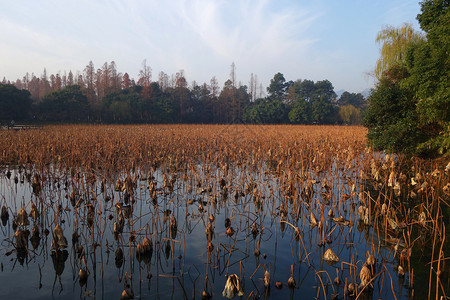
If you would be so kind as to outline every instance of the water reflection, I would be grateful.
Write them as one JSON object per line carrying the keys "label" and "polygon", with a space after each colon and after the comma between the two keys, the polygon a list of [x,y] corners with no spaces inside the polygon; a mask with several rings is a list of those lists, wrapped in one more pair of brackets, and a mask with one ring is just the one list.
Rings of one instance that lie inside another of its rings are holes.
{"label": "water reflection", "polygon": [[[362,299],[392,299],[394,292],[398,300],[411,297],[410,288],[404,286],[409,275],[399,275],[399,264],[404,247],[400,238],[392,242],[374,230],[372,216],[359,198],[359,189],[349,184],[344,185],[345,194],[341,190],[341,181],[345,174],[341,171],[332,174],[322,173],[315,179],[280,189],[284,182],[269,172],[255,172],[237,168],[229,168],[227,177],[190,178],[183,179],[183,172],[175,172],[168,176],[163,170],[117,174],[113,180],[98,178],[92,173],[54,171],[31,176],[20,174],[18,169],[9,169],[10,175],[0,177],[0,188],[3,196],[1,218],[2,222],[1,237],[2,270],[0,278],[12,286],[4,291],[6,298],[15,296],[13,289],[19,289],[18,278],[26,278],[21,282],[22,296],[33,293],[37,299],[56,298],[72,298],[72,294],[79,294],[81,299],[93,296],[128,299],[135,297],[169,298],[173,299],[206,296],[231,298],[242,295],[252,298],[317,298],[338,299],[358,296]],[[35,276],[39,276],[39,291],[33,290],[36,286]],[[12,252],[16,252],[16,260],[7,259]],[[49,282],[47,275],[54,273],[53,281]],[[14,268],[16,261],[24,268]],[[196,170],[199,175],[205,170]],[[339,178],[331,181],[331,176]]]}

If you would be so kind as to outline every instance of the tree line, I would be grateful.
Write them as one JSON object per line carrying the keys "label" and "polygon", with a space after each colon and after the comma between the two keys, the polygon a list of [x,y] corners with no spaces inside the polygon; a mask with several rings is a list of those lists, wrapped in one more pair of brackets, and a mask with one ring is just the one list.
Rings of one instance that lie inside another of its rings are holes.
{"label": "tree line", "polygon": [[363,94],[345,92],[338,98],[331,83],[327,80],[319,81],[305,80],[287,81],[282,73],[275,74],[265,94],[262,85],[258,85],[257,76],[252,74],[248,86],[236,81],[234,62],[231,66],[230,78],[220,87],[215,76],[208,83],[198,84],[194,81],[189,85],[182,70],[171,76],[160,72],[156,81],[152,80],[152,71],[144,59],[137,82],[126,73],[123,74],[117,71],[115,62],[107,63],[95,71],[92,61],[87,65],[82,74],[59,74],[47,76],[46,71],[39,77],[26,75],[12,83],[4,78],[0,86],[0,120],[4,123],[13,120],[29,122],[58,123],[66,122],[75,123],[235,123],[270,124],[288,123],[297,124],[360,124],[366,104]]}
{"label": "tree line", "polygon": [[376,66],[375,72],[378,82],[368,99],[369,106],[365,114],[364,124],[369,128],[368,138],[374,148],[398,153],[402,152],[426,157],[444,155],[448,155],[450,146],[450,44],[450,0],[428,0],[420,3],[421,11],[416,17],[423,32],[416,32],[410,24],[405,24],[397,28],[389,26],[382,29],[375,40],[381,44],[381,54]]}

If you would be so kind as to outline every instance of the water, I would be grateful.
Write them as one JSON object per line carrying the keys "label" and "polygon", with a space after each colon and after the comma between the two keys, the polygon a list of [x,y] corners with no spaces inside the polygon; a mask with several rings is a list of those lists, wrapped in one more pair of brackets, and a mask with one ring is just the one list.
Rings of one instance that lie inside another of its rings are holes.
{"label": "water", "polygon": [[[296,174],[295,185],[291,193],[286,192],[287,180],[268,167],[258,168],[231,166],[225,171],[212,164],[196,166],[187,170],[174,170],[170,172],[162,166],[156,169],[144,168],[124,173],[103,175],[97,170],[67,170],[50,167],[39,170],[30,167],[3,167],[0,177],[0,205],[8,207],[9,217],[6,226],[0,225],[0,283],[0,295],[5,299],[119,299],[124,290],[132,291],[136,299],[164,299],[201,298],[204,290],[214,298],[221,299],[228,275],[235,274],[239,277],[245,298],[280,299],[325,299],[344,299],[344,281],[360,283],[359,274],[369,252],[374,253],[377,259],[374,272],[373,288],[361,294],[362,299],[410,299],[412,291],[408,286],[408,274],[404,277],[397,275],[398,257],[394,253],[394,245],[382,241],[371,225],[367,226],[358,221],[360,186],[358,165],[345,171],[335,166],[323,172],[310,171],[306,174]],[[22,207],[28,212],[29,225],[19,225],[18,229],[31,231],[26,250],[17,252],[12,221]],[[68,247],[52,251],[51,246],[56,223],[60,225],[68,242]],[[145,237],[151,239],[153,252],[137,258],[136,247]],[[331,265],[324,261],[323,255],[327,249],[332,249],[341,261]],[[318,226],[310,227],[310,211],[320,222],[322,206],[324,214],[323,236]],[[117,237],[114,233],[114,223],[119,221],[119,210],[123,210],[124,224],[123,232]],[[327,215],[330,209],[350,222],[349,226],[340,225]],[[264,269],[270,270],[270,288],[264,288]],[[90,274],[85,282],[79,279],[79,269],[86,269]],[[34,221],[30,211],[33,202],[40,214]],[[205,231],[209,223],[214,228],[210,242]],[[116,260],[116,249],[123,249],[124,261]],[[226,218],[235,232],[232,236],[227,235]],[[38,187],[33,189],[33,179],[36,173],[40,176]],[[33,228],[39,231],[39,239],[30,240]],[[291,274],[295,281],[295,288],[289,288],[287,284]],[[315,194],[309,196],[301,191],[307,191],[308,182]],[[327,199],[323,185],[327,180],[329,187]],[[415,282],[427,275],[415,273]],[[340,285],[333,284],[339,270]],[[117,186],[117,178],[125,183],[128,176],[131,181]],[[170,224],[170,218],[176,219],[176,230]],[[416,287],[422,295],[427,287]],[[132,210],[129,217],[125,217],[127,208]],[[295,227],[299,228],[300,236],[296,238]],[[221,188],[222,177],[227,190]],[[344,192],[351,197],[344,200]],[[281,282],[281,289],[276,287],[277,282]],[[215,217],[211,223],[209,216]]]}

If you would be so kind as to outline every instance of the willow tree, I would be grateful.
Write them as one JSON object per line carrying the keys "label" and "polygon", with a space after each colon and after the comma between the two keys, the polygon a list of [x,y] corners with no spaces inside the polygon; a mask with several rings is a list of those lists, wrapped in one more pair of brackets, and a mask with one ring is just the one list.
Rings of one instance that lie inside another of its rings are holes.
{"label": "willow tree", "polygon": [[384,28],[377,37],[377,41],[382,43],[382,53],[377,65],[376,73],[379,80],[368,99],[369,106],[365,113],[364,122],[368,129],[368,139],[375,149],[400,152],[427,157],[434,157],[443,155],[450,156],[450,91],[449,87],[450,77],[450,0],[425,0],[421,3],[421,12],[417,18],[426,38],[412,29],[410,25],[405,25],[400,28]]}
{"label": "willow tree", "polygon": [[405,23],[400,27],[386,26],[377,34],[376,41],[381,47],[380,51],[381,53],[380,57],[377,61],[376,66],[374,71],[377,78],[380,79],[383,73],[383,72],[396,65],[404,62],[407,50],[411,43],[416,43],[425,39],[422,33],[414,30],[413,26],[409,23]]}

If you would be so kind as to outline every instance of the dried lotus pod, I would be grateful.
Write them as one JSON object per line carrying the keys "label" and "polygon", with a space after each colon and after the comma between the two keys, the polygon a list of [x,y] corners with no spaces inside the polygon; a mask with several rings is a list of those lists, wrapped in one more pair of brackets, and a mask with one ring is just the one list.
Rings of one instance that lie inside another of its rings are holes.
{"label": "dried lotus pod", "polygon": [[291,288],[295,288],[296,284],[295,280],[292,275],[288,280],[288,287]]}
{"label": "dried lotus pod", "polygon": [[86,284],[88,276],[89,276],[89,271],[85,268],[80,268],[79,273],[78,273],[80,285],[82,285]]}
{"label": "dried lotus pod", "polygon": [[340,285],[341,281],[339,275],[339,269],[336,269],[336,276],[334,280],[334,284],[338,286]]}
{"label": "dried lotus pod", "polygon": [[360,273],[360,279],[361,281],[360,288],[364,288],[369,285],[369,283],[372,277],[371,272],[367,266],[365,265],[364,265],[361,270]]}
{"label": "dried lotus pod", "polygon": [[344,216],[341,216],[337,218],[333,218],[333,221],[343,226],[350,226],[351,224],[351,222],[343,217]]}
{"label": "dried lotus pod", "polygon": [[292,289],[295,288],[296,284],[295,280],[293,274],[294,276],[294,269],[292,264],[291,267],[291,272],[290,276],[288,280],[288,287]]}
{"label": "dried lotus pod", "polygon": [[26,211],[22,208],[19,211],[17,216],[15,220],[16,225],[20,225],[25,226],[29,225],[28,215]]}
{"label": "dried lotus pod", "polygon": [[334,217],[334,213],[332,209],[330,209],[328,213],[328,215],[331,219],[332,218]]}
{"label": "dried lotus pod", "polygon": [[226,229],[226,234],[231,237],[235,232],[233,228],[232,227],[228,227],[227,231]]}
{"label": "dried lotus pod", "polygon": [[366,264],[371,267],[372,266],[374,266],[376,262],[376,259],[374,255],[370,254],[367,251],[367,255]]}
{"label": "dried lotus pod", "polygon": [[173,216],[171,216],[169,226],[170,226],[170,230],[171,238],[174,239],[176,238],[177,232],[177,222],[175,217]]}
{"label": "dried lotus pod", "polygon": [[134,299],[134,295],[132,291],[127,289],[124,289],[122,293],[120,298],[121,300],[125,300]]}
{"label": "dried lotus pod", "polygon": [[59,224],[57,224],[54,229],[53,234],[53,238],[51,244],[51,249],[55,250],[59,250],[63,248],[67,248],[68,245],[67,240],[63,233],[63,231]]}
{"label": "dried lotus pod", "polygon": [[8,210],[6,206],[2,206],[0,217],[2,222],[3,226],[6,226],[7,222],[9,218],[9,214]]}
{"label": "dried lotus pod", "polygon": [[333,264],[339,261],[339,257],[333,252],[331,248],[324,253],[323,258],[327,263],[332,264]]}
{"label": "dried lotus pod", "polygon": [[237,275],[235,274],[231,274],[233,275],[228,276],[225,286],[225,287],[222,293],[223,296],[229,298],[227,299],[231,299],[233,298],[237,295],[238,296],[243,296],[244,294]]}
{"label": "dried lotus pod", "polygon": [[28,243],[28,236],[25,232],[24,230],[19,229],[17,229],[14,235],[16,242],[16,249],[19,251],[23,251],[27,249]]}
{"label": "dried lotus pod", "polygon": [[40,215],[38,210],[34,203],[32,202],[31,204],[30,215],[33,220],[35,220],[39,218],[39,214]]}
{"label": "dried lotus pod", "polygon": [[267,269],[264,274],[264,285],[266,288],[270,287],[270,273]]}
{"label": "dried lotus pod", "polygon": [[356,294],[356,285],[354,283],[350,283],[348,286],[347,291],[348,291],[348,295],[352,297],[354,297]]}
{"label": "dried lotus pod", "polygon": [[153,248],[151,240],[149,238],[145,237],[142,242],[142,245],[144,253],[148,253],[152,252]]}

